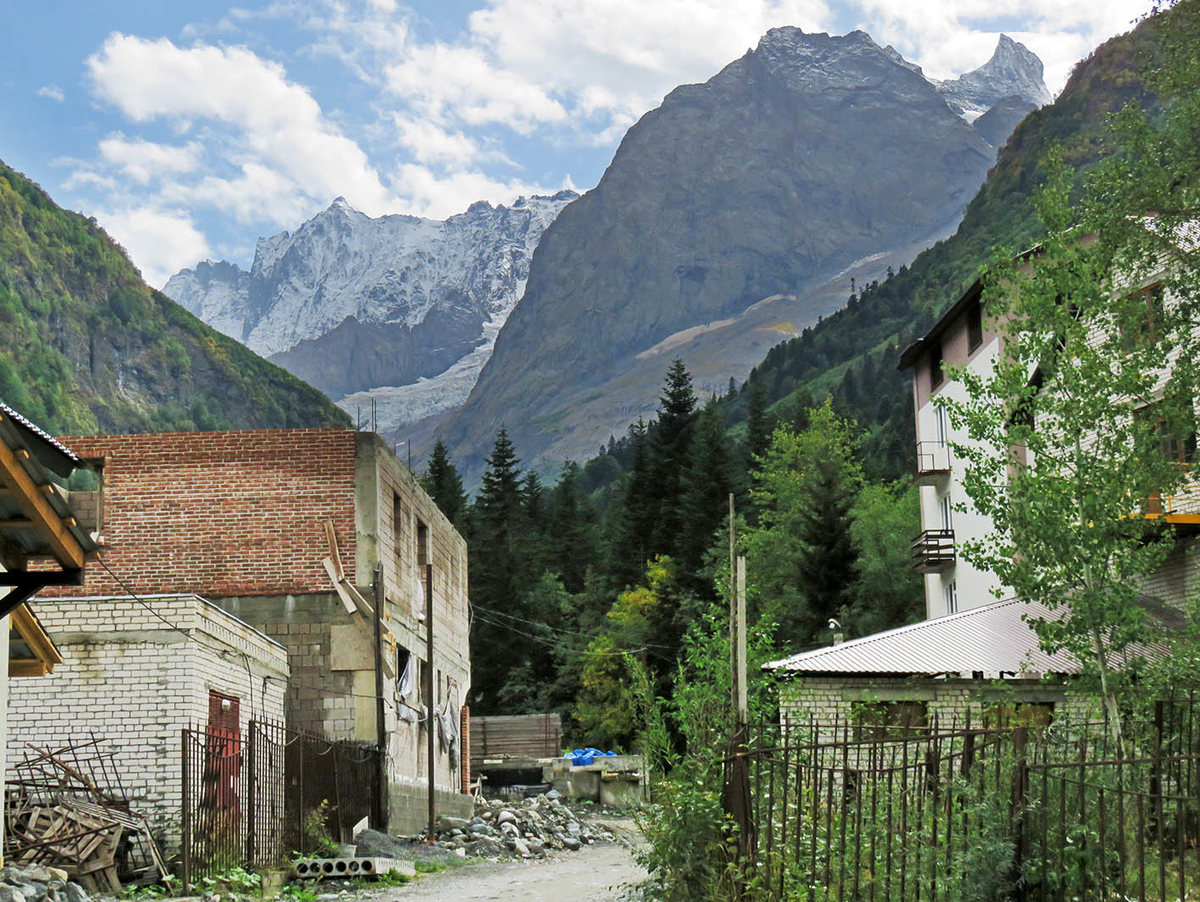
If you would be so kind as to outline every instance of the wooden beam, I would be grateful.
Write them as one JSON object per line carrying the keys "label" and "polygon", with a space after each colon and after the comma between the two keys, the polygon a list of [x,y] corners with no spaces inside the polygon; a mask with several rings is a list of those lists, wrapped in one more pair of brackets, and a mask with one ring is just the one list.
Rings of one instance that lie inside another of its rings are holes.
{"label": "wooden beam", "polygon": [[83,571],[78,570],[46,571],[28,571],[24,570],[6,571],[0,571],[0,586],[10,586],[23,589],[28,588],[35,592],[42,588],[49,586],[75,586],[83,584]]}
{"label": "wooden beam", "polygon": [[0,528],[23,529],[31,528],[35,525],[33,520],[28,518],[13,518],[6,520],[0,520]]}
{"label": "wooden beam", "polygon": [[18,660],[10,659],[8,669],[8,677],[40,677],[53,672],[53,667],[39,660]]}
{"label": "wooden beam", "polygon": [[54,664],[63,663],[63,658],[51,638],[45,631],[40,622],[28,605],[22,604],[12,611],[10,620],[11,626],[21,637],[37,660],[48,666],[52,672]]}
{"label": "wooden beam", "polygon": [[11,448],[0,441],[0,481],[13,491],[13,497],[23,516],[34,521],[35,527],[47,541],[63,569],[81,569],[84,563],[85,554],[83,549],[71,534],[66,524],[55,512],[45,494],[32,479]]}

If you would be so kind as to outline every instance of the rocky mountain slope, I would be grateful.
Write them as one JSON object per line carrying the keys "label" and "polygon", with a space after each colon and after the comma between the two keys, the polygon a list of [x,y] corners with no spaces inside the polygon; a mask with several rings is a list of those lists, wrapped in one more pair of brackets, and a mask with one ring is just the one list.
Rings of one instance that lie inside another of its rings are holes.
{"label": "rocky mountain slope", "polygon": [[[896,371],[900,350],[922,334],[957,299],[998,247],[1019,252],[1041,238],[1032,196],[1044,177],[1043,159],[1051,146],[1060,145],[1081,178],[1110,147],[1106,124],[1109,116],[1129,102],[1153,112],[1158,102],[1140,77],[1143,64],[1155,56],[1153,20],[1143,22],[1133,31],[1109,40],[1078,64],[1057,100],[1028,115],[1010,136],[954,235],[926,250],[891,278],[860,292],[856,300],[797,337],[773,347],[737,395],[723,399],[729,423],[740,424],[747,418],[751,383],[758,382],[781,420],[791,419],[801,398],[817,402],[832,392],[838,409],[853,417],[866,432],[865,452],[877,478],[895,476],[897,470],[911,470],[914,462],[910,373]],[[1003,101],[974,123],[976,129],[1006,105]]]}
{"label": "rocky mountain slope", "polygon": [[1035,54],[1023,45],[1002,34],[992,57],[984,65],[957,78],[934,83],[938,90],[950,105],[968,115],[979,115],[991,109],[997,102],[1010,97],[1021,98],[1036,108],[1050,103],[1052,99],[1043,81],[1043,64]]}
{"label": "rocky mountain slope", "polygon": [[[440,430],[469,475],[478,472],[496,429],[505,423],[525,459],[536,466],[587,455],[605,438],[654,408],[663,373],[672,356],[682,356],[703,388],[742,378],[772,345],[843,306],[852,274],[862,281],[880,276],[887,265],[950,233],[995,159],[996,147],[915,67],[861,32],[835,37],[781,27],[768,33],[757,47],[704,84],[680,87],[630,129],[599,185],[566,208],[546,232],[533,257],[526,291],[496,343],[496,349],[465,406],[450,414]],[[970,75],[967,86],[983,84],[993,72],[1001,97],[1033,85],[1028,105],[1044,98],[1040,61],[1004,38],[991,62]]]}
{"label": "rocky mountain slope", "polygon": [[0,398],[53,433],[76,433],[336,425],[349,425],[349,419],[321,393],[208,326],[144,282],[119,246],[91,220],[59,208],[36,184],[0,162]]}
{"label": "rocky mountain slope", "polygon": [[[509,206],[475,203],[465,212],[442,221],[397,215],[370,218],[337,198],[330,207],[295,230],[259,240],[250,273],[228,262],[206,262],[172,276],[163,291],[201,318],[336,398],[384,386],[381,421],[392,426],[462,402],[490,353],[493,340],[524,290],[530,257],[545,228],[577,194],[565,190],[553,196],[522,198]],[[345,400],[348,409],[370,398]],[[402,403],[392,400],[397,392],[405,396]]]}

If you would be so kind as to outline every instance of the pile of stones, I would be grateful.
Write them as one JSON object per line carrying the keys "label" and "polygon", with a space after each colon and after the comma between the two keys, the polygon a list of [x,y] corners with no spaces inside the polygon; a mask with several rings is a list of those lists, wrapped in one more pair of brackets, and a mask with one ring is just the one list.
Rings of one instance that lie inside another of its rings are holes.
{"label": "pile of stones", "polygon": [[66,872],[58,868],[36,865],[23,866],[9,866],[0,868],[0,902],[90,902],[88,895],[77,883],[70,881]]}
{"label": "pile of stones", "polygon": [[601,841],[613,842],[613,834],[599,825],[590,825],[575,814],[562,801],[556,791],[526,799],[519,804],[497,800],[478,802],[472,819],[444,817],[438,822],[438,843],[449,849],[462,849],[464,854],[471,857],[497,858],[504,857],[541,858],[549,849],[576,851],[585,846]]}

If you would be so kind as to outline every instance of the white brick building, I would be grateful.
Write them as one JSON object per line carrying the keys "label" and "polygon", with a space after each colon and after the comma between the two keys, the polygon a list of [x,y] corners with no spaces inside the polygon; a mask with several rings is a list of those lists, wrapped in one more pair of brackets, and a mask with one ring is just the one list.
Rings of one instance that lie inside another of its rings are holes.
{"label": "white brick building", "polygon": [[283,721],[288,674],[287,652],[280,644],[195,594],[144,596],[143,603],[128,597],[42,599],[31,604],[64,659],[54,672],[38,679],[16,681],[10,685],[8,725],[8,777],[31,745],[49,750],[96,736],[115,753],[122,783],[134,808],[147,815],[169,850],[178,845],[181,780],[181,731],[188,727],[207,727],[213,706],[235,716],[243,736],[251,719]]}

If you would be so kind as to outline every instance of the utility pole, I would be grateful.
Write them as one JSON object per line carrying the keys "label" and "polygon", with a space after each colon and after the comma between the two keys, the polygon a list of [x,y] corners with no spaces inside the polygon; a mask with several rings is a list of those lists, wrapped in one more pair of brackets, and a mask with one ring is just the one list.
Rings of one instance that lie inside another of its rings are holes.
{"label": "utility pole", "polygon": [[738,709],[738,669],[736,645],[737,601],[736,560],[736,530],[734,493],[730,492],[728,498],[729,567],[729,659],[731,679],[731,711],[736,719]]}
{"label": "utility pole", "polygon": [[748,720],[747,628],[746,605],[746,560],[745,556],[738,556],[736,560],[737,639],[737,696],[738,730],[742,735],[746,731]]}
{"label": "utility pole", "polygon": [[435,770],[435,742],[434,653],[433,568],[432,564],[426,564],[425,585],[426,656],[425,681],[425,691],[427,702],[426,724],[427,730],[428,825],[428,838],[432,842],[436,837]]}
{"label": "utility pole", "polygon": [[[376,787],[375,821],[378,829],[386,831],[388,806],[386,800],[388,757],[383,671],[382,618],[384,595],[382,567],[377,565],[373,574],[374,630],[374,650],[377,742],[378,756]],[[344,841],[346,837],[339,837],[339,841]]]}

